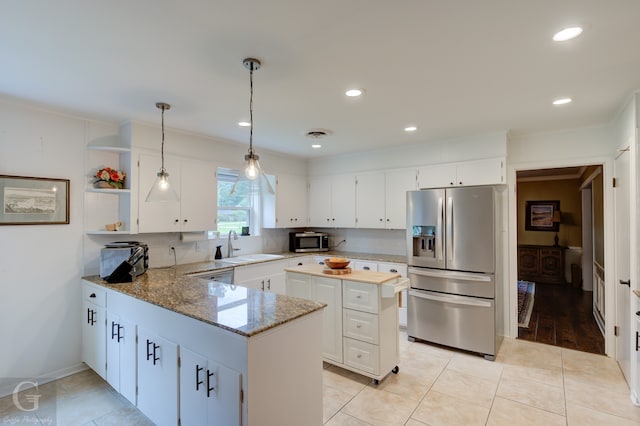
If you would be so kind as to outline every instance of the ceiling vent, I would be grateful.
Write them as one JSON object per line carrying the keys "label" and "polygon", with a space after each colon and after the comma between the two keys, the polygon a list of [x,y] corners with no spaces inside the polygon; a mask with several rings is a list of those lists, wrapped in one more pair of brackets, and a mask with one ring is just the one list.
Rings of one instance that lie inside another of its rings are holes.
{"label": "ceiling vent", "polygon": [[312,129],[306,132],[306,136],[314,139],[318,139],[323,138],[331,134],[331,131],[324,129]]}

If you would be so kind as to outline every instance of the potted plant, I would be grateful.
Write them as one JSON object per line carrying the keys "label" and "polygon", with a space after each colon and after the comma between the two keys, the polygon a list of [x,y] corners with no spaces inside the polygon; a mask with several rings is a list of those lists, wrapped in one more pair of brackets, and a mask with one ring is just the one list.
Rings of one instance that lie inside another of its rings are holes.
{"label": "potted plant", "polygon": [[94,177],[96,178],[95,184],[97,188],[111,188],[122,189],[124,185],[124,180],[126,176],[124,172],[113,169],[109,167],[106,167],[99,170]]}

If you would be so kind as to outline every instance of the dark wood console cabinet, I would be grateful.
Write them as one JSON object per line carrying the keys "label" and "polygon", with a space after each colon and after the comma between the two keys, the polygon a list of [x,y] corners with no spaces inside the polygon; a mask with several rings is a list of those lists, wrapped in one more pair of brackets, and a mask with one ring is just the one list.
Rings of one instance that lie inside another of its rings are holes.
{"label": "dark wood console cabinet", "polygon": [[564,263],[565,247],[561,246],[518,245],[518,280],[532,281],[537,283],[566,284],[564,269]]}

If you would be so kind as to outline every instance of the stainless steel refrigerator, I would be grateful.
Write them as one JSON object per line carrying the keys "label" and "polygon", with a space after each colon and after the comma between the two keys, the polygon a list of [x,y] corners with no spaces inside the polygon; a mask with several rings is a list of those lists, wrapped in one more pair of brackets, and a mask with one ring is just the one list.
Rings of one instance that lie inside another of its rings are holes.
{"label": "stainless steel refrigerator", "polygon": [[491,360],[495,359],[496,350],[496,285],[495,281],[496,261],[495,189],[487,186],[421,190],[407,192],[407,253],[408,273],[411,283],[408,295],[408,307],[407,328],[409,340],[422,340],[478,353]]}

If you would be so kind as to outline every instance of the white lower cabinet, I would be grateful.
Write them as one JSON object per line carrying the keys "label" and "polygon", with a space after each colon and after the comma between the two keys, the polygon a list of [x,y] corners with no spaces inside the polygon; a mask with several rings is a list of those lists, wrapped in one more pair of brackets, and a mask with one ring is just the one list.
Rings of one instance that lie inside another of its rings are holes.
{"label": "white lower cabinet", "polygon": [[242,380],[241,374],[184,347],[180,347],[180,424],[184,426],[218,425],[241,425],[242,402],[241,398]]}
{"label": "white lower cabinet", "polygon": [[285,275],[284,270],[289,264],[289,260],[280,260],[261,263],[250,265],[237,266],[234,271],[234,283],[242,286],[284,295],[286,292]]}
{"label": "white lower cabinet", "polygon": [[138,328],[138,357],[138,409],[157,425],[170,425],[175,426],[178,422],[178,345],[145,329]]}
{"label": "white lower cabinet", "polygon": [[105,314],[106,292],[93,286],[83,285],[82,316],[82,360],[102,378],[106,378],[106,321]]}
{"label": "white lower cabinet", "polygon": [[112,312],[106,311],[107,323],[106,358],[107,365],[106,379],[109,384],[132,403],[136,405],[136,325],[133,323]]}
{"label": "white lower cabinet", "polygon": [[323,354],[324,358],[340,362],[343,360],[342,346],[342,314],[341,316],[342,306],[341,281],[334,279],[316,277],[312,277],[313,300],[318,302],[327,304],[323,314]]}

